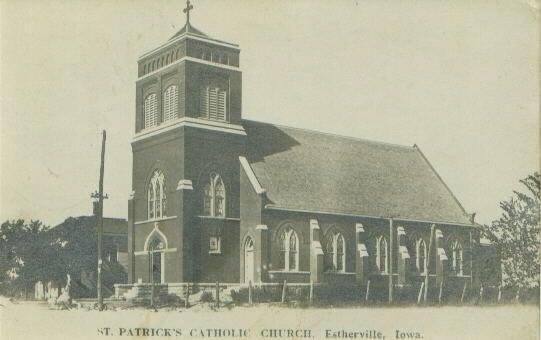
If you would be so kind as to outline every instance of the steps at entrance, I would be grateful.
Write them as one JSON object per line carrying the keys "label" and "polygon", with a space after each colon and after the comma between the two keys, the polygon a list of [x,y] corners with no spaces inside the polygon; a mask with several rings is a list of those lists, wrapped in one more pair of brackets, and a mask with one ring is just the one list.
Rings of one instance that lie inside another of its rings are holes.
{"label": "steps at entrance", "polygon": [[117,289],[117,294],[116,298],[119,299],[125,298],[126,300],[130,300],[135,303],[149,303],[154,288],[154,297],[157,298],[164,297],[168,295],[168,288],[167,284],[159,284],[139,283],[132,285],[131,289]]}

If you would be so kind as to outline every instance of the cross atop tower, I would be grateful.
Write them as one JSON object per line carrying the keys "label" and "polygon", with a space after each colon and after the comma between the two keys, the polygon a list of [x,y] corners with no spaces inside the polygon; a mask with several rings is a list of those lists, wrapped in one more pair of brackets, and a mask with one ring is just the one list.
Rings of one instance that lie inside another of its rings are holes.
{"label": "cross atop tower", "polygon": [[193,10],[193,6],[191,5],[190,0],[187,0],[186,3],[186,7],[183,11],[185,14],[186,12],[186,25],[188,25],[190,21],[190,11]]}

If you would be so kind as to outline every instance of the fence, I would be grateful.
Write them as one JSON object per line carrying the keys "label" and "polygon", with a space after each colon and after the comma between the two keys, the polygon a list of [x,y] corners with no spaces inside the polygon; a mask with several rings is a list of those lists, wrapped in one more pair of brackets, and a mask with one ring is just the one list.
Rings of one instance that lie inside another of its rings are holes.
{"label": "fence", "polygon": [[[347,283],[341,284],[289,283],[285,281],[280,283],[261,283],[244,285],[227,283],[185,283],[155,284],[117,285],[117,299],[132,299],[140,303],[149,303],[151,298],[156,305],[176,304],[187,307],[203,303],[207,303],[214,306],[268,303],[280,303],[300,305],[329,306],[347,305],[351,306],[360,305],[389,305],[388,286],[379,282],[368,282],[364,285]],[[516,288],[495,286],[481,287],[471,287],[470,283],[460,284],[449,282],[438,285],[434,284],[429,286],[424,297],[425,291],[424,282],[394,287],[392,305],[414,305],[418,304],[439,305],[490,305],[516,303],[539,304],[539,289],[524,289],[520,291]],[[138,293],[130,295],[135,289]]]}

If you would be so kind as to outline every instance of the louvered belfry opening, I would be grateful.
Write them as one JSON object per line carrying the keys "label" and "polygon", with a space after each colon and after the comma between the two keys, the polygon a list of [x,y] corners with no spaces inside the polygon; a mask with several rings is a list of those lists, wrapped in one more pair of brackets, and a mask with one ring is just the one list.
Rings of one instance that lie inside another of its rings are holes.
{"label": "louvered belfry opening", "polygon": [[144,103],[144,127],[147,128],[155,126],[158,124],[157,98],[156,93],[151,93],[153,94],[148,95],[145,100]]}
{"label": "louvered belfry opening", "polygon": [[175,85],[171,85],[164,91],[163,100],[164,121],[172,120],[178,117],[178,87]]}
{"label": "louvered belfry opening", "polygon": [[227,121],[227,90],[217,87],[208,85],[206,86],[201,86],[200,91],[200,114],[201,118],[220,121]]}

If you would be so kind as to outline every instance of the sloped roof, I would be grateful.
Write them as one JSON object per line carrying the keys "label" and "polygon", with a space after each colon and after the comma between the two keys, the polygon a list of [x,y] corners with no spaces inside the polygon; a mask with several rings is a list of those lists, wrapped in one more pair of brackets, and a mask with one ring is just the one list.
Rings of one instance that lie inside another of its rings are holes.
{"label": "sloped roof", "polygon": [[378,217],[394,217],[400,219],[416,220],[454,224],[471,224],[466,212],[417,147],[402,146],[364,140],[245,120],[243,124],[248,136],[247,145],[247,158],[258,180],[266,191],[269,207],[306,211],[312,211]]}
{"label": "sloped roof", "polygon": [[[62,232],[71,233],[78,233],[84,230],[90,229],[96,231],[96,216],[81,216],[75,218],[71,217],[66,220],[60,224],[50,230],[56,233]],[[104,234],[108,234],[123,235],[127,236],[128,230],[127,220],[120,218],[113,218],[103,217],[103,230]]]}
{"label": "sloped roof", "polygon": [[190,34],[202,37],[209,38],[209,36],[204,33],[196,28],[194,27],[188,22],[183,27],[183,28],[173,35],[170,39],[171,40],[179,36],[186,34]]}
{"label": "sloped roof", "polygon": [[112,218],[104,217],[103,222],[103,229],[104,233],[113,234],[123,235],[127,235],[128,233],[128,225],[127,220],[120,218]]}

